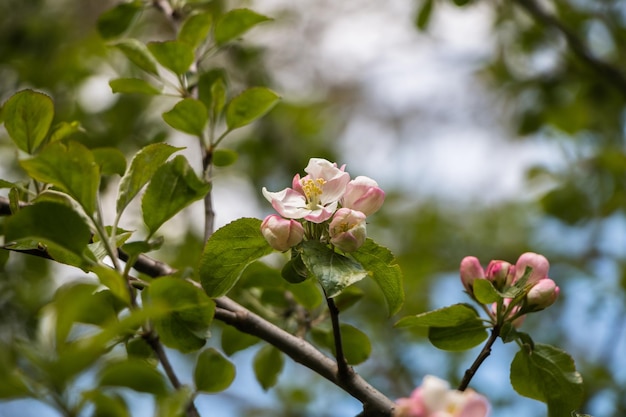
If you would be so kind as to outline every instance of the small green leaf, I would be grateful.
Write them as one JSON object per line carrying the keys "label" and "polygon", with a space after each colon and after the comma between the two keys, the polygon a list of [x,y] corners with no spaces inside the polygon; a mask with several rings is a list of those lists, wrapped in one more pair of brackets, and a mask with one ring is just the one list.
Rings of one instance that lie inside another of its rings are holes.
{"label": "small green leaf", "polygon": [[[371,344],[368,336],[364,333],[355,327],[347,324],[341,324],[340,328],[342,339],[342,343],[344,352],[344,356],[348,364],[353,365],[359,364],[367,360],[371,353]],[[335,346],[333,342],[332,347],[333,353],[335,353]]]}
{"label": "small green leaf", "polygon": [[469,349],[475,347],[487,338],[488,334],[481,320],[475,319],[463,323],[457,326],[451,327],[429,327],[428,337],[431,343],[436,347],[443,350],[452,351],[460,351]]}
{"label": "small green leaf", "polygon": [[226,121],[229,131],[246,125],[260,118],[270,111],[278,102],[280,98],[276,93],[264,87],[254,87],[244,91],[239,95],[233,98],[228,104],[226,111]]}
{"label": "small green leaf", "polygon": [[116,148],[102,147],[104,148],[97,148],[92,150],[93,155],[96,162],[100,168],[101,175],[110,175],[117,174],[121,176],[124,175],[126,168],[126,159],[123,153]]}
{"label": "small green leaf", "polygon": [[272,19],[259,14],[251,10],[243,8],[245,9],[235,9],[228,12],[222,16],[216,24],[214,37],[218,45],[221,45],[234,39],[240,36],[258,24]]}
{"label": "small green leaf", "polygon": [[64,205],[48,202],[41,202],[21,209],[15,214],[7,218],[4,223],[5,245],[12,249],[14,244],[27,243],[34,240],[36,248],[38,241],[47,248],[48,252],[54,259],[66,261],[73,265],[81,266],[88,262],[85,253],[91,237],[91,232],[81,216],[71,209]]}
{"label": "small green leaf", "polygon": [[203,291],[187,281],[171,277],[163,277],[153,281],[148,290],[149,303],[167,312],[164,316],[154,320],[156,328],[162,342],[167,346],[178,350],[184,353],[198,350],[204,345],[209,334],[209,328],[212,321],[215,309],[215,304]]}
{"label": "small green leaf", "polygon": [[150,393],[161,396],[167,394],[167,386],[163,375],[156,369],[145,361],[133,359],[123,361],[110,363],[105,366],[100,373],[99,378],[99,386],[105,386],[126,387],[136,391]]}
{"label": "small green leaf", "polygon": [[197,136],[202,136],[208,119],[208,113],[206,108],[202,102],[198,100],[190,98],[187,98],[180,101],[170,110],[162,115],[165,122],[175,129],[190,134]]}
{"label": "small green leaf", "polygon": [[238,157],[238,153],[236,151],[229,149],[225,149],[217,149],[213,151],[213,158],[212,160],[214,165],[218,167],[225,167],[233,164],[237,161]]}
{"label": "small green leaf", "polygon": [[470,304],[455,304],[450,306],[427,312],[421,313],[414,316],[407,316],[399,320],[394,327],[406,327],[421,326],[428,327],[432,326],[441,327],[453,327],[467,322],[476,320],[479,316],[476,310]]}
{"label": "small green leaf", "polygon": [[184,22],[178,35],[178,41],[189,44],[189,45],[194,48],[198,47],[207,37],[211,28],[212,20],[212,15],[209,13],[199,13],[189,16]]}
{"label": "small green leaf", "polygon": [[43,144],[52,122],[54,115],[54,105],[52,99],[48,96],[42,93],[31,90],[22,90],[9,98],[3,106],[3,112],[4,124],[7,132],[18,148],[30,154],[35,153],[39,147]]}
{"label": "small green leaf", "polygon": [[170,70],[176,74],[181,75],[188,71],[194,60],[194,52],[192,47],[185,43],[177,41],[164,41],[162,42],[151,42],[147,44],[148,49],[159,63],[164,67]]}
{"label": "small green leaf", "polygon": [[160,166],[174,153],[184,148],[178,148],[162,143],[156,143],[147,146],[142,149],[136,154],[132,160],[129,168],[120,182],[119,191],[116,207],[118,213],[121,213],[131,200],[134,198],[144,185],[148,183]]}
{"label": "small green leaf", "polygon": [[157,398],[158,409],[154,417],[181,417],[187,415],[187,411],[191,402],[193,402],[195,394],[189,386],[184,385],[165,396],[161,396]]}
{"label": "small green leaf", "polygon": [[91,269],[98,277],[101,283],[109,289],[113,295],[114,295],[121,301],[129,304],[130,296],[127,284],[124,279],[120,274],[120,273],[113,269],[102,265],[96,265]]}
{"label": "small green leaf", "polygon": [[214,348],[210,348],[203,351],[198,357],[194,373],[194,381],[198,391],[213,393],[222,391],[229,387],[235,377],[236,370],[234,365]]}
{"label": "small green leaf", "polygon": [[158,75],[158,71],[156,62],[148,50],[145,44],[136,39],[124,39],[112,45],[118,49],[132,62],[141,69],[153,75]]}
{"label": "small green leaf", "polygon": [[535,344],[534,349],[530,349],[524,344],[511,363],[510,376],[512,386],[518,394],[546,403],[548,407],[548,417],[569,416],[572,410],[576,410],[582,403],[583,397],[583,385],[582,376],[576,370],[574,362],[571,356],[565,352],[553,346],[542,344]]}
{"label": "small green leaf", "polygon": [[198,99],[203,102],[207,109],[210,109],[213,115],[216,119],[223,109],[226,98],[226,94],[227,74],[222,68],[215,68],[200,74],[198,82]]}
{"label": "small green leaf", "polygon": [[198,178],[184,157],[180,155],[158,168],[150,182],[142,199],[143,219],[149,230],[151,236],[166,221],[193,202],[203,198],[210,189],[210,185]]}
{"label": "small green leaf", "polygon": [[90,391],[84,391],[82,394],[85,399],[93,403],[95,409],[92,415],[95,417],[131,417],[128,407],[124,399],[119,395],[114,394],[108,395],[96,390],[92,390]]}
{"label": "small green leaf", "polygon": [[270,345],[266,345],[258,351],[254,358],[253,365],[254,372],[257,379],[263,389],[267,390],[275,385],[278,381],[278,377],[282,371],[284,364],[284,359],[282,353],[276,348]]}
{"label": "small green leaf", "polygon": [[134,93],[150,95],[155,95],[160,94],[161,90],[146,81],[142,79],[134,78],[121,78],[108,81],[111,88],[113,93],[119,93],[132,94]]}
{"label": "small green leaf", "polygon": [[337,296],[345,288],[361,280],[367,276],[367,273],[359,263],[347,257],[336,252],[320,242],[314,241],[305,241],[302,245],[303,250],[302,254],[302,258],[307,268],[318,280],[324,289],[327,297],[331,298]]}
{"label": "small green leaf", "polygon": [[71,141],[66,144],[62,142],[58,142],[48,145],[34,158],[20,161],[20,164],[33,179],[52,184],[73,197],[83,208],[88,215],[92,215],[95,211],[97,194],[100,181],[100,175],[99,168],[91,151],[79,143]]}
{"label": "small green leaf", "polygon": [[418,12],[415,22],[415,24],[420,31],[423,31],[427,29],[432,13],[434,4],[434,0],[423,0],[422,4]]}
{"label": "small green leaf", "polygon": [[256,344],[261,340],[254,336],[241,332],[234,327],[227,325],[223,327],[221,337],[221,346],[225,353],[230,356],[239,351],[243,350]]}
{"label": "small green leaf", "polygon": [[281,270],[281,277],[291,284],[296,284],[300,283],[304,281],[308,278],[309,274],[308,270],[304,264],[301,254],[296,252],[297,251],[292,251],[292,258],[285,264]]}
{"label": "small green leaf", "polygon": [[17,184],[1,179],[0,180],[0,189],[9,188],[16,188],[17,186]]}
{"label": "small green leaf", "polygon": [[77,120],[69,123],[67,122],[61,122],[55,125],[53,129],[49,139],[49,143],[56,142],[69,137],[75,133],[85,131]]}
{"label": "small green leaf", "polygon": [[502,298],[497,291],[493,285],[492,282],[486,279],[476,279],[473,283],[473,291],[474,295],[478,301],[483,304],[490,304],[496,302]]}
{"label": "small green leaf", "polygon": [[[319,307],[324,300],[322,292],[316,282],[317,281],[311,279],[297,284],[288,284],[287,288],[293,295],[295,300],[304,307],[308,309],[313,309]],[[350,287],[344,291],[344,293],[349,292],[349,289],[354,287]],[[341,297],[343,293],[338,296]]]}
{"label": "small green leaf", "polygon": [[401,269],[397,264],[393,254],[388,249],[377,244],[372,240],[368,238],[362,246],[350,255],[365,268],[381,289],[387,303],[388,309],[388,313],[390,316],[397,313],[404,303],[404,291],[402,282],[403,278]]}
{"label": "small green leaf", "polygon": [[129,3],[120,3],[100,15],[97,21],[97,28],[102,38],[107,39],[116,37],[124,33],[131,24],[143,6],[140,1],[134,1]]}
{"label": "small green leaf", "polygon": [[202,285],[209,297],[218,297],[227,293],[235,284],[240,277],[243,271],[249,264],[262,257],[273,252],[272,248],[268,245],[260,230],[261,221],[253,218],[243,218],[234,221],[217,230],[208,240],[203,252],[199,267],[199,274]]}

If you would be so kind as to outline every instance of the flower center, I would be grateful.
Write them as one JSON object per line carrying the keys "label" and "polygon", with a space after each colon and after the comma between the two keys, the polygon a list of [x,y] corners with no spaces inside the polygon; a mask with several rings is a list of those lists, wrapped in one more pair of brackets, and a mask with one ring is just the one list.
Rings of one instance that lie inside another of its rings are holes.
{"label": "flower center", "polygon": [[309,206],[311,208],[315,208],[319,205],[321,193],[323,192],[322,187],[326,182],[322,177],[317,179],[309,179],[302,181],[301,185]]}

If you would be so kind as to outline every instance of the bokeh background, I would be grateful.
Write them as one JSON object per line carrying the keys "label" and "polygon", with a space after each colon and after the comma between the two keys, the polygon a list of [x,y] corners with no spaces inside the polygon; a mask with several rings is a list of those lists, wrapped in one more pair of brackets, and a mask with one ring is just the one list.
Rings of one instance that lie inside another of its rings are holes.
{"label": "bokeh background", "polygon": [[[486,265],[491,258],[514,262],[523,251],[542,252],[551,262],[551,276],[561,288],[561,299],[546,311],[529,317],[522,328],[538,342],[556,345],[572,354],[586,383],[583,411],[596,417],[626,416],[626,56],[626,7],[621,0],[478,1],[448,0],[298,0],[215,1],[205,2],[216,8],[249,7],[274,19],[245,35],[244,40],[221,55],[214,66],[228,68],[234,86],[267,85],[284,98],[268,116],[228,140],[227,146],[239,152],[238,163],[215,173],[214,193],[218,226],[242,216],[262,217],[272,211],[259,189],[280,190],[315,156],[346,164],[350,174],[374,177],[388,194],[384,208],[369,220],[368,234],[395,252],[405,276],[406,303],[399,317],[467,300],[458,279],[458,264],[465,255],[475,255]],[[144,145],[161,140],[188,147],[188,158],[199,169],[198,154],[186,137],[169,130],[159,115],[175,103],[171,99],[111,94],[107,81],[134,71],[120,54],[107,48],[95,29],[96,18],[114,2],[97,0],[1,0],[0,5],[0,101],[26,87],[49,93],[55,99],[56,121],[79,120],[85,131],[78,138],[90,147],[115,146],[131,154]],[[391,398],[406,396],[427,373],[458,382],[480,348],[464,353],[441,352],[429,344],[423,332],[394,329],[378,289],[364,282],[365,297],[341,317],[370,334],[373,347],[371,359],[356,370]],[[288,360],[277,387],[265,393],[256,382],[250,366],[256,347],[234,355],[238,374],[235,384],[221,395],[198,397],[197,404],[202,415],[239,416],[341,416],[358,414],[360,404],[328,383]],[[57,286],[81,276],[80,271],[59,268],[44,260],[12,255],[0,271],[0,338],[5,345],[18,337],[36,337],[41,310]],[[494,417],[545,415],[545,405],[516,395],[509,383],[508,368],[516,347],[498,343],[471,385],[492,400]],[[167,243],[155,256],[179,268],[196,264],[202,247],[202,209],[194,206],[171,221],[163,231]],[[158,12],[147,10],[129,35],[148,40],[173,37],[171,26]],[[0,416],[58,416],[54,410],[29,400],[0,402]],[[0,132],[0,175],[15,182],[23,178],[11,140]],[[135,416],[150,416],[153,412],[149,398],[128,392]],[[172,352],[185,380],[193,362]],[[141,230],[141,220],[130,217],[124,227]],[[92,377],[86,374],[75,385],[88,386]],[[210,343],[219,346],[220,326]]]}

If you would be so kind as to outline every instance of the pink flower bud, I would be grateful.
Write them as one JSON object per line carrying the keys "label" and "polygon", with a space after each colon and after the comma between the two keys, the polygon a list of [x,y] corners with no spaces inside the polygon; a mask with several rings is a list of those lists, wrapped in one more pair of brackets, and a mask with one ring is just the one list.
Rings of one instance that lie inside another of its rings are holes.
{"label": "pink flower bud", "polygon": [[269,215],[263,220],[261,227],[261,232],[271,247],[279,251],[285,251],[298,244],[302,241],[304,233],[303,226],[297,221],[290,219],[285,219],[277,215]]}
{"label": "pink flower bud", "polygon": [[549,261],[542,255],[532,252],[528,252],[521,255],[518,259],[515,265],[515,281],[518,281],[524,274],[527,267],[532,267],[532,272],[526,284],[532,284],[537,282],[542,279],[547,278],[549,267]]}
{"label": "pink flower bud", "polygon": [[372,214],[379,210],[383,203],[385,196],[384,192],[373,179],[363,176],[359,176],[349,182],[342,200],[342,206],[348,208],[362,212],[367,216]]}
{"label": "pink flower bud", "polygon": [[555,302],[560,292],[560,289],[552,279],[547,278],[539,281],[530,289],[526,297],[527,305],[535,311],[547,308]]}
{"label": "pink flower bud", "polygon": [[366,215],[362,212],[346,208],[342,208],[337,210],[329,226],[330,242],[344,252],[351,252],[355,251],[365,242],[366,236],[366,222],[365,224]]}
{"label": "pink flower bud", "polygon": [[489,264],[486,271],[486,278],[494,283],[494,286],[499,289],[503,289],[503,288],[512,284],[514,276],[512,274],[514,270],[513,266],[509,263],[505,261],[497,260],[492,260]]}
{"label": "pink flower bud", "polygon": [[468,293],[473,294],[473,284],[474,280],[479,279],[485,279],[485,272],[480,264],[479,260],[473,256],[467,256],[461,261],[460,268],[460,275],[462,283],[468,292]]}

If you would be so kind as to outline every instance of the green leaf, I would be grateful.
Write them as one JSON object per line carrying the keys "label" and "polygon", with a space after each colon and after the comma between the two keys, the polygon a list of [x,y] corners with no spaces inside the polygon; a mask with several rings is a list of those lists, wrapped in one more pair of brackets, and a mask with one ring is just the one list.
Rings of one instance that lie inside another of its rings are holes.
{"label": "green leaf", "polygon": [[190,98],[186,98],[178,102],[170,111],[163,113],[162,117],[167,124],[180,131],[197,136],[202,136],[208,119],[208,113],[206,108],[202,102],[198,100]]}
{"label": "green leaf", "polygon": [[472,348],[484,341],[488,336],[484,323],[480,319],[475,319],[463,323],[457,326],[451,327],[429,327],[428,337],[431,343],[436,347],[443,350],[454,351],[460,351]]}
{"label": "green leaf", "polygon": [[406,327],[421,326],[428,327],[432,326],[441,327],[454,327],[469,322],[477,320],[479,316],[476,310],[470,304],[455,304],[450,306],[427,312],[421,313],[414,316],[407,316],[399,320],[394,327]]}
{"label": "green leaf", "polygon": [[577,409],[582,403],[583,397],[583,385],[582,376],[576,370],[574,362],[571,356],[565,352],[553,346],[542,344],[535,344],[534,349],[530,349],[524,344],[511,363],[510,376],[512,386],[518,394],[546,403],[548,407],[548,417],[569,416],[572,410]]}
{"label": "green leaf", "polygon": [[67,122],[61,122],[55,125],[53,129],[49,139],[49,143],[56,142],[69,137],[75,133],[85,131],[77,120],[69,123]]}
{"label": "green leaf", "polygon": [[495,288],[492,283],[492,282],[486,279],[476,279],[473,283],[473,293],[479,303],[486,304],[490,304],[499,301],[502,297]]}
{"label": "green leaf", "polygon": [[278,349],[271,345],[266,345],[258,351],[254,358],[253,367],[257,380],[263,389],[267,390],[275,385],[282,370],[284,365],[284,359],[282,354]]}
{"label": "green leaf", "polygon": [[302,258],[307,268],[318,280],[324,289],[327,297],[331,298],[337,296],[345,288],[361,280],[367,276],[367,273],[359,263],[347,257],[336,252],[320,242],[314,241],[305,241],[302,245],[303,250],[302,254]]}
{"label": "green leaf", "polygon": [[426,30],[430,21],[432,14],[434,4],[434,0],[423,0],[422,4],[416,17],[415,24],[420,31]]}
{"label": "green leaf", "polygon": [[209,328],[212,321],[215,309],[215,303],[199,288],[184,280],[171,277],[162,277],[152,282],[148,290],[149,303],[168,313],[155,320],[155,326],[162,342],[167,346],[183,352],[190,352],[200,349],[205,343],[209,333]]}
{"label": "green leaf", "polygon": [[236,371],[234,365],[214,348],[210,348],[203,351],[198,357],[194,373],[194,382],[198,391],[213,393],[222,391],[229,387],[234,380]]}
{"label": "green leaf", "polygon": [[222,16],[216,24],[214,36],[218,45],[221,45],[232,40],[240,36],[258,24],[272,19],[259,14],[251,10],[243,8],[245,9],[235,9],[228,12]]}
{"label": "green leaf", "polygon": [[117,362],[107,364],[100,373],[99,378],[99,386],[106,386],[126,387],[134,390],[140,392],[150,393],[161,396],[167,394],[167,386],[163,376],[159,371],[144,361],[135,359],[128,360]]}
{"label": "green leaf", "polygon": [[109,289],[111,293],[124,303],[129,303],[130,299],[129,291],[126,282],[120,273],[113,269],[102,265],[96,265],[91,269],[98,277],[101,283]]}
{"label": "green leaf", "polygon": [[229,131],[246,125],[260,118],[270,111],[278,102],[280,98],[277,94],[265,87],[254,87],[244,91],[229,102],[226,111],[226,121]]}
{"label": "green leaf", "polygon": [[16,188],[17,186],[17,184],[1,179],[0,180],[0,189],[9,188]]}
{"label": "green leaf", "polygon": [[42,93],[31,90],[23,90],[10,97],[3,106],[3,112],[4,124],[7,132],[18,148],[30,154],[34,154],[44,141],[49,130],[54,116],[54,105],[52,99],[48,96]]}
{"label": "green leaf", "polygon": [[97,28],[102,38],[107,39],[116,37],[124,33],[128,28],[136,17],[142,7],[141,1],[134,1],[129,3],[121,3],[101,14],[97,21]]}
{"label": "green leaf", "polygon": [[5,247],[12,248],[18,245],[34,241],[34,247],[41,243],[53,258],[62,262],[78,266],[84,266],[88,261],[85,252],[91,237],[91,232],[81,216],[67,206],[49,202],[41,202],[21,209],[15,214],[7,218],[4,223],[5,241]]}
{"label": "green leaf", "polygon": [[203,198],[210,189],[210,185],[198,178],[189,165],[185,157],[179,155],[159,168],[150,182],[142,199],[143,219],[149,230],[151,235],[166,221],[193,202]]}
{"label": "green leaf", "polygon": [[20,164],[30,176],[36,180],[52,184],[72,197],[80,204],[88,215],[92,215],[96,207],[96,198],[100,181],[100,175],[99,168],[91,151],[79,143],[75,142],[57,142],[47,146],[34,158],[20,161]]}
{"label": "green leaf", "polygon": [[145,44],[136,39],[124,39],[112,45],[118,49],[133,63],[142,70],[154,75],[158,75],[158,71],[156,61],[150,53]]}
{"label": "green leaf", "polygon": [[100,173],[103,175],[108,175],[117,174],[123,176],[126,169],[126,159],[123,153],[116,148],[102,147],[104,148],[97,148],[92,150],[93,155],[96,162],[100,168]]}
{"label": "green leaf", "polygon": [[108,395],[96,390],[92,390],[90,391],[84,391],[82,394],[85,399],[93,403],[95,409],[93,413],[93,417],[131,417],[128,407],[124,399],[119,395],[114,394]]}
{"label": "green leaf", "polygon": [[[304,307],[308,309],[313,309],[319,307],[324,302],[324,298],[322,292],[316,282],[317,281],[311,279],[297,284],[287,284],[287,288],[293,295],[295,300]],[[347,288],[343,293],[338,296],[339,297],[350,291]],[[335,301],[337,301],[336,297]]]}
{"label": "green leaf", "polygon": [[[353,365],[359,364],[367,360],[371,353],[371,344],[368,336],[357,328],[348,324],[341,324],[340,328],[342,339],[342,345],[344,352],[344,356],[348,364]],[[336,354],[334,341],[330,347],[333,353]],[[332,341],[332,333],[330,338]]]}
{"label": "green leaf", "polygon": [[243,271],[249,264],[258,259],[273,252],[272,248],[268,245],[260,230],[261,221],[253,218],[241,218],[230,223],[217,230],[209,239],[205,246],[200,263],[199,270],[200,280],[205,291],[211,297],[218,297],[227,293],[235,284],[240,277]]}
{"label": "green leaf", "polygon": [[111,88],[113,93],[122,93],[131,94],[135,93],[151,95],[157,95],[161,93],[161,89],[154,86],[148,82],[142,79],[134,78],[120,78],[109,81],[109,84]]}
{"label": "green leaf", "polygon": [[257,337],[244,333],[231,326],[227,325],[223,327],[221,337],[221,346],[225,353],[230,356],[237,352],[248,348],[254,345],[261,340]]}
{"label": "green leaf", "polygon": [[212,160],[214,165],[218,167],[225,167],[234,164],[238,158],[238,154],[236,151],[228,149],[217,149],[213,151],[213,156]]}
{"label": "green leaf", "polygon": [[161,396],[157,398],[158,409],[155,417],[181,417],[187,415],[187,412],[189,405],[194,399],[194,393],[189,386],[184,385],[165,396]]}
{"label": "green leaf", "polygon": [[397,313],[404,303],[404,291],[402,281],[403,279],[402,272],[393,255],[388,249],[377,244],[372,240],[368,238],[362,246],[350,255],[359,262],[381,289],[387,303],[389,316],[393,315]]}
{"label": "green leaf", "polygon": [[194,60],[194,52],[192,47],[185,43],[177,41],[164,41],[162,42],[151,42],[147,44],[147,48],[161,65],[178,75],[184,74],[190,67]]}
{"label": "green leaf", "polygon": [[207,37],[211,28],[212,20],[212,15],[209,13],[198,13],[188,17],[183,24],[177,38],[181,42],[189,44],[193,48],[198,47]]}
{"label": "green leaf", "polygon": [[198,82],[198,99],[203,102],[207,109],[210,109],[213,116],[216,119],[223,109],[226,98],[227,73],[221,68],[215,68],[200,74]]}
{"label": "green leaf", "polygon": [[129,169],[122,178],[119,188],[119,193],[116,206],[117,208],[117,213],[121,213],[131,200],[134,198],[144,185],[148,183],[160,166],[174,153],[184,148],[178,148],[162,143],[156,143],[147,146],[140,150],[134,157],[131,162]]}

